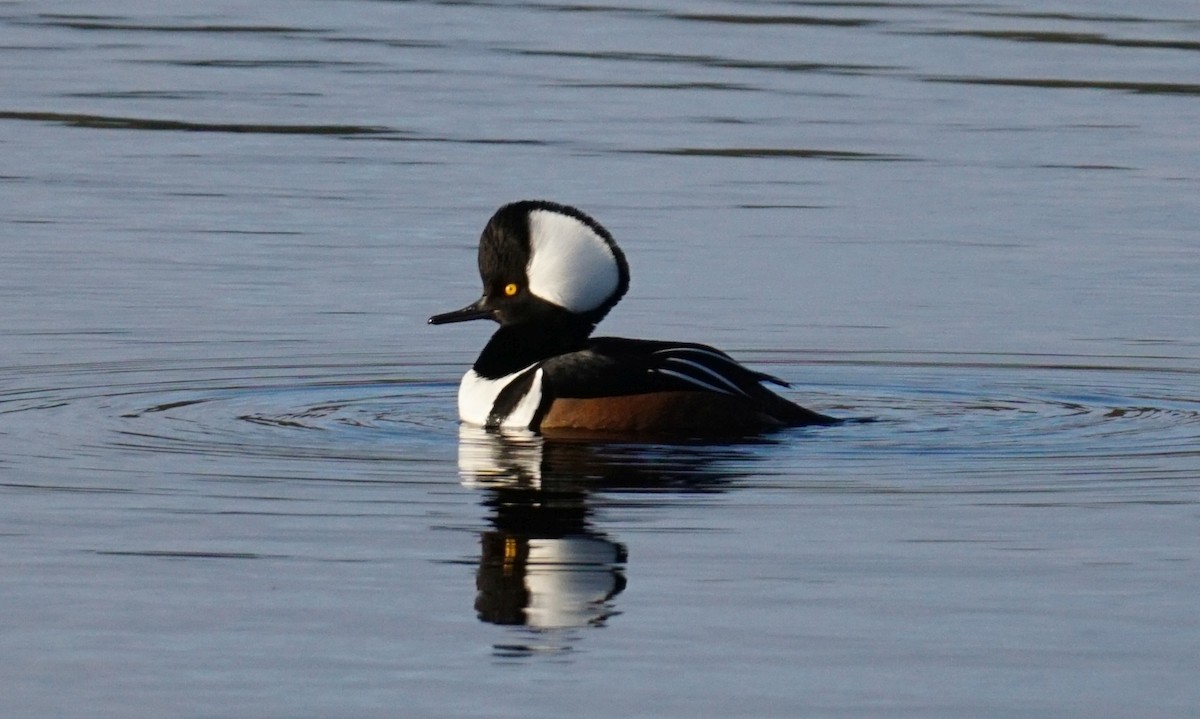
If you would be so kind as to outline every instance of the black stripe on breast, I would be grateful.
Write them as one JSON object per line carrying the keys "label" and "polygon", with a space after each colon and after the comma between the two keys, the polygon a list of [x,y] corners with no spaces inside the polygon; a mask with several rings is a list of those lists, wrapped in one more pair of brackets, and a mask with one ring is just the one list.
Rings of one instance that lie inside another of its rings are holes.
{"label": "black stripe on breast", "polygon": [[539,366],[534,365],[516,377],[499,392],[487,419],[486,426],[492,428],[500,426],[532,388],[536,377]]}

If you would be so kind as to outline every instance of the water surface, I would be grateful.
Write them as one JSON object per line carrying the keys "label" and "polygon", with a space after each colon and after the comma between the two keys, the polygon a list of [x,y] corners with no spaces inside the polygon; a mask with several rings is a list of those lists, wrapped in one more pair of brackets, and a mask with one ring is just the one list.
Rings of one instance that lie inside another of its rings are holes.
{"label": "water surface", "polygon": [[[1200,16],[1192,2],[799,3],[613,4],[305,2],[179,6],[110,0],[88,4],[12,2],[0,5],[0,189],[0,597],[0,708],[6,716],[681,716],[1187,716],[1197,706],[1200,446],[1200,205],[1200,99],[1195,74]],[[532,196],[580,205],[612,230],[632,263],[633,287],[601,332],[710,342],[793,384],[785,394],[821,412],[876,421],[789,431],[741,442],[571,441],[486,435],[456,425],[454,390],[489,328],[427,328],[425,319],[478,296],[473,246],[497,205]]]}

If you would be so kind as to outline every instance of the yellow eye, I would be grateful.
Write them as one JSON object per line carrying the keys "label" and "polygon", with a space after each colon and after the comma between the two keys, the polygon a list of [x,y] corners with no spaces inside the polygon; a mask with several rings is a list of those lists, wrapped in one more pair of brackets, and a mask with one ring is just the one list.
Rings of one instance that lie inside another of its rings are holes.
{"label": "yellow eye", "polygon": [[504,295],[511,297],[517,294],[519,290],[518,284],[513,283],[508,283],[504,288]]}

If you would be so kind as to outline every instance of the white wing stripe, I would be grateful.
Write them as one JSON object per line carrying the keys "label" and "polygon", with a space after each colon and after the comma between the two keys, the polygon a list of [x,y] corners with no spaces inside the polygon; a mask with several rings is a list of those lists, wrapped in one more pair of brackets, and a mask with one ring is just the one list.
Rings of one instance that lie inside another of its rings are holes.
{"label": "white wing stripe", "polygon": [[706,374],[727,386],[736,393],[745,395],[746,393],[736,384],[716,371],[699,363],[677,357],[669,357],[665,362],[674,362],[686,365]]}
{"label": "white wing stripe", "polygon": [[665,369],[657,369],[651,371],[661,374],[672,376],[699,387],[715,392],[723,394],[731,394],[729,391],[718,386],[710,384],[696,377],[671,370]]}
{"label": "white wing stripe", "polygon": [[680,355],[688,355],[688,354],[711,358],[718,361],[729,364],[738,364],[726,355],[716,351],[703,350],[698,348],[674,347],[655,351],[653,354],[659,355],[663,354]]}

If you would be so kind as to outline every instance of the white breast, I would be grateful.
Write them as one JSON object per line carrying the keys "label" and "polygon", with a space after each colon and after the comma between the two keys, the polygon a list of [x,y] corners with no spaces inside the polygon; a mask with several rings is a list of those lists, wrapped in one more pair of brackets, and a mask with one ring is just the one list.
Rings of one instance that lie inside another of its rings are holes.
{"label": "white breast", "polygon": [[[459,418],[466,423],[479,426],[486,426],[498,396],[503,389],[534,365],[531,365],[511,374],[495,379],[488,379],[480,376],[472,369],[465,374],[460,385],[458,396]],[[528,391],[509,415],[501,420],[500,428],[528,429],[541,401],[543,371],[539,368],[536,373]]]}

